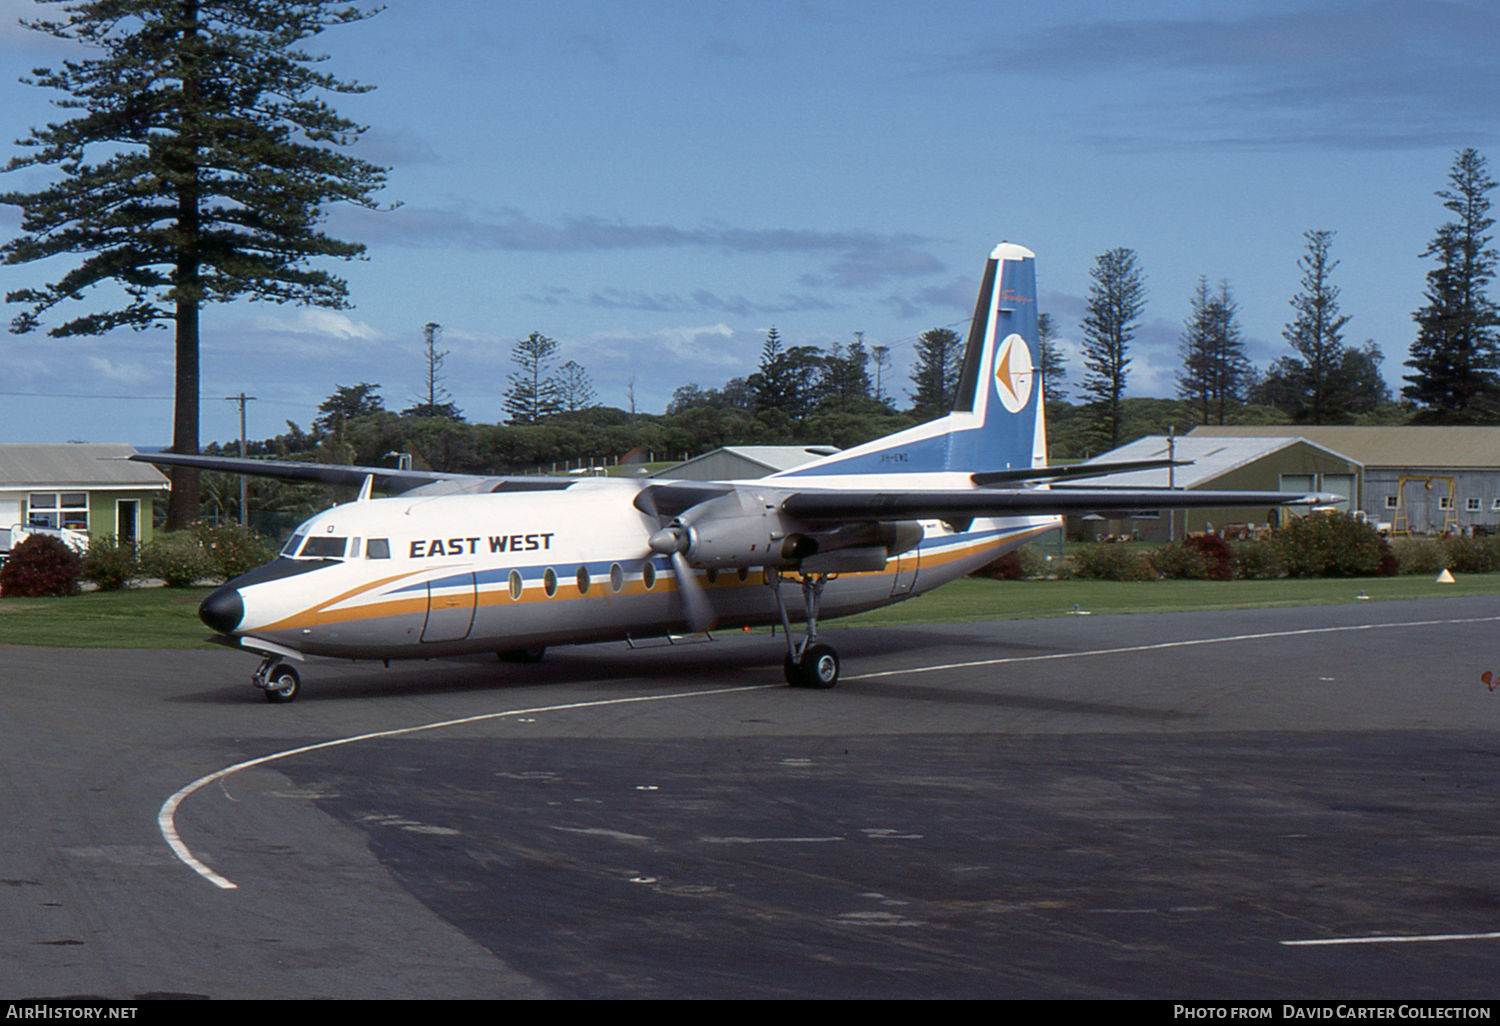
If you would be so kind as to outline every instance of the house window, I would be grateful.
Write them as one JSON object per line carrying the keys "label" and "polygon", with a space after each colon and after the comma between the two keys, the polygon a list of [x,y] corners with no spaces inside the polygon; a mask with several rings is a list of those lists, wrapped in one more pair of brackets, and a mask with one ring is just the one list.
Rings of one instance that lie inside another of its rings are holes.
{"label": "house window", "polygon": [[1439,510],[1448,510],[1453,508],[1452,496],[1439,496]]}
{"label": "house window", "polygon": [[1397,509],[1399,506],[1399,500],[1398,496],[1392,495],[1387,495],[1385,498],[1385,509]]}
{"label": "house window", "polygon": [[1481,512],[1481,500],[1478,498],[1468,498],[1466,501],[1466,510],[1470,512]]}
{"label": "house window", "polygon": [[88,528],[88,494],[83,492],[69,493],[31,493],[28,498],[28,525],[33,527],[66,528],[86,532]]}

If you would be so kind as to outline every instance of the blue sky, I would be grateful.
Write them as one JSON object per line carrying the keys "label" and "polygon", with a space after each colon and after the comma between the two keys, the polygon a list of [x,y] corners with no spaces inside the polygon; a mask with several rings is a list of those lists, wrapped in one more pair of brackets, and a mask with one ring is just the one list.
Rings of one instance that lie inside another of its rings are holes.
{"label": "blue sky", "polygon": [[[373,381],[396,410],[417,401],[423,323],[442,323],[447,388],[470,421],[499,421],[514,341],[539,330],[590,372],[602,403],[626,408],[632,378],[637,409],[660,413],[678,385],[716,386],[754,370],[766,330],[774,325],[789,344],[832,345],[862,330],[866,344],[893,347],[893,389],[905,403],[913,338],[931,326],[967,324],[987,252],[1003,238],[1036,251],[1041,305],[1062,329],[1072,383],[1082,379],[1076,331],[1096,256],[1118,245],[1136,250],[1150,296],[1133,354],[1130,394],[1171,396],[1181,327],[1199,276],[1230,281],[1253,360],[1262,366],[1281,354],[1306,230],[1331,229],[1348,342],[1380,344],[1387,378],[1398,389],[1429,264],[1419,257],[1446,214],[1437,198],[1457,149],[1473,146],[1494,160],[1500,88],[1500,5],[1487,0],[1264,0],[1258,3],[1152,0],[1132,4],[850,0],[511,0],[391,0],[375,19],[331,30],[312,44],[335,74],[377,87],[334,105],[370,128],[354,152],[392,169],[384,196],[397,210],[330,210],[331,233],[369,246],[364,262],[324,265],[348,278],[353,307],[345,312],[240,302],[204,313],[203,441],[230,439],[239,431],[232,393],[250,393],[249,434],[267,438],[292,420],[306,427],[334,386]],[[0,335],[0,442],[170,441],[171,334],[124,332],[91,340]],[[17,83],[32,68],[82,56],[80,49],[14,25],[34,7],[28,0],[0,0],[0,132],[8,142],[56,115],[50,92]],[[61,267],[0,267],[0,292],[52,279]],[[4,190],[40,187],[45,172],[25,170],[0,177]],[[0,206],[0,237],[19,230],[17,210]]]}

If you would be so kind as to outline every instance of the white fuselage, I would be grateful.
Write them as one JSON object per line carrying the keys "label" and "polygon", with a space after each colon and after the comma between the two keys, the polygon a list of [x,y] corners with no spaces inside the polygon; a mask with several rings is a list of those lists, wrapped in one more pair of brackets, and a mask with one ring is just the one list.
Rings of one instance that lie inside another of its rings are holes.
{"label": "white fuselage", "polygon": [[[234,583],[244,613],[230,634],[255,647],[254,638],[304,654],[396,660],[540,646],[662,636],[684,630],[684,606],[671,559],[652,551],[646,541],[661,523],[633,506],[639,483],[601,478],[579,482],[564,490],[372,499],[334,507],[304,523],[282,554],[307,570],[258,582]],[[819,616],[838,617],[899,601],[957,579],[1058,523],[1054,516],[976,520],[960,533],[936,521],[924,522],[920,545],[886,560],[883,569],[837,575],[822,593]],[[775,572],[755,564],[696,571],[720,628],[773,624],[781,618],[769,581]],[[781,589],[790,616],[802,619],[800,588]]]}

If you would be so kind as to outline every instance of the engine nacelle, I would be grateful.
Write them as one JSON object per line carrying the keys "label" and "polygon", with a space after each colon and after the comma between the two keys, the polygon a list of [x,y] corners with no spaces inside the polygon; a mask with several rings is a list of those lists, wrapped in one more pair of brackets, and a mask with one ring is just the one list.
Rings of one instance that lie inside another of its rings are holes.
{"label": "engine nacelle", "polygon": [[670,525],[651,535],[650,548],[664,554],[680,551],[692,568],[709,569],[789,565],[780,557],[778,543],[789,532],[785,517],[758,495],[744,490],[737,490],[694,506]]}
{"label": "engine nacelle", "polygon": [[765,567],[777,569],[802,569],[810,573],[875,571],[884,568],[885,559],[912,550],[925,536],[921,524],[915,521],[858,523],[823,529],[789,517],[779,511],[778,506],[749,490],[739,490],[707,501],[686,511],[683,516],[651,536],[650,548],[664,554],[680,552],[692,567],[702,569]]}

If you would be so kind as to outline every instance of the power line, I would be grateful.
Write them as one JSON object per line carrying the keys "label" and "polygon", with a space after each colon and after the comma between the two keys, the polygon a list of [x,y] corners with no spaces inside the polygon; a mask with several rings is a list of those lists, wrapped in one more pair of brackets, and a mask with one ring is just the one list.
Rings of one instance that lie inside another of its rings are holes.
{"label": "power line", "polygon": [[0,395],[24,397],[47,398],[96,399],[129,400],[174,401],[174,396],[111,395],[68,393],[26,392],[16,391],[0,391]]}
{"label": "power line", "polygon": [[[123,400],[176,401],[174,396],[117,395],[70,393],[29,392],[0,390],[0,396],[7,396],[37,398],[59,398],[97,400]],[[266,401],[274,405],[300,409],[316,409],[316,403],[271,399]],[[204,397],[200,396],[200,402]]]}

